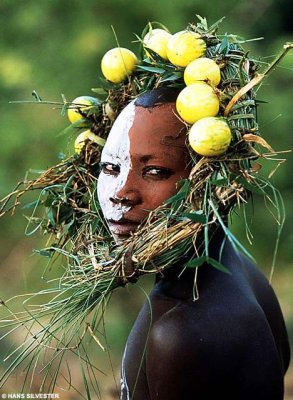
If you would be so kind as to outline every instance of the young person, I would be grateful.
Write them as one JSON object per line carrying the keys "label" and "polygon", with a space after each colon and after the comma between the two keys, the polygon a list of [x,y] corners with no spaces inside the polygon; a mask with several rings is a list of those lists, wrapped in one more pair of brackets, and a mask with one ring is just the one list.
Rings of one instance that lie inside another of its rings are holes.
{"label": "young person", "polygon": [[[114,290],[138,279],[141,274],[155,274],[155,284],[131,331],[125,347],[121,375],[121,400],[183,399],[210,400],[221,398],[228,400],[283,400],[284,375],[288,367],[290,354],[287,334],[280,306],[272,288],[264,275],[244,254],[245,250],[231,234],[227,226],[228,217],[233,207],[248,200],[250,188],[260,189],[266,198],[277,193],[270,184],[263,185],[264,179],[256,173],[260,167],[254,160],[265,155],[255,148],[256,143],[276,155],[259,133],[254,89],[288,51],[289,47],[259,76],[257,64],[248,57],[235,35],[216,36],[219,22],[209,28],[205,19],[199,17],[199,24],[189,24],[186,30],[172,35],[171,57],[164,59],[147,47],[141,61],[127,49],[113,48],[119,62],[114,64],[110,51],[107,80],[97,92],[102,94],[102,98],[80,97],[68,105],[68,117],[74,128],[88,129],[78,134],[75,143],[75,154],[43,172],[37,179],[25,182],[0,202],[1,216],[17,206],[22,195],[31,190],[40,190],[30,223],[36,222],[38,229],[50,234],[48,245],[41,253],[52,260],[59,254],[65,255],[64,274],[57,280],[53,279],[54,288],[34,293],[25,300],[25,312],[8,312],[14,317],[3,324],[13,325],[9,334],[26,326],[26,340],[6,358],[11,360],[0,380],[1,387],[20,363],[28,362],[23,389],[41,371],[44,375],[41,385],[42,391],[46,386],[52,390],[57,384],[58,371],[62,364],[68,369],[67,353],[74,354],[81,365],[86,394],[100,393],[94,367],[96,358],[84,343],[85,335],[91,335],[102,350],[104,337],[99,340],[99,325],[104,309],[104,302]],[[186,84],[185,71],[195,60],[197,65],[194,84]],[[188,54],[177,54],[187,37],[196,47],[183,46]],[[192,131],[200,134],[193,143],[187,141]],[[43,217],[35,218],[35,211],[44,208]],[[214,73],[206,75],[207,66],[212,64]],[[192,60],[188,57],[192,49],[196,50]],[[16,202],[10,208],[9,201],[13,196]],[[95,196],[98,175],[98,202]],[[41,297],[40,305],[36,307],[36,297]],[[44,349],[48,362],[40,356]],[[74,382],[69,371],[67,382]],[[121,54],[127,54],[128,64]],[[1,304],[8,308],[9,300]],[[28,307],[32,299],[34,308]]]}
{"label": "young person", "polygon": [[[142,308],[128,338],[123,357],[121,379],[121,400],[172,400],[185,399],[212,400],[219,398],[238,400],[283,400],[283,379],[289,363],[289,348],[287,334],[281,310],[273,290],[265,277],[256,266],[232,247],[220,227],[211,236],[209,245],[210,255],[228,268],[229,274],[218,270],[207,263],[199,268],[196,281],[198,299],[194,301],[195,269],[182,269],[183,260],[159,273],[149,299]],[[102,170],[98,182],[98,195],[104,217],[115,240],[119,243],[131,235],[148,214],[176,192],[178,182],[190,174],[190,161],[185,143],[186,127],[176,114],[174,91],[158,89],[140,96],[125,107],[114,123],[101,157]]]}

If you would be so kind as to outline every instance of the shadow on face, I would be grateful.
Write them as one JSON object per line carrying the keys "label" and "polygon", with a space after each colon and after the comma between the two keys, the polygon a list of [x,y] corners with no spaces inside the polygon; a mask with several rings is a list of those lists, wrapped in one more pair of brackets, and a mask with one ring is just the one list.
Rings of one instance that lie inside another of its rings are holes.
{"label": "shadow on face", "polygon": [[186,133],[186,127],[175,114],[175,102],[167,102],[149,107],[144,107],[131,102],[120,114],[113,125],[101,157],[102,170],[98,180],[98,196],[103,214],[116,241],[118,242],[129,236],[148,215],[152,211],[177,192],[177,183],[182,179],[188,177],[190,170],[188,152],[185,145]]}

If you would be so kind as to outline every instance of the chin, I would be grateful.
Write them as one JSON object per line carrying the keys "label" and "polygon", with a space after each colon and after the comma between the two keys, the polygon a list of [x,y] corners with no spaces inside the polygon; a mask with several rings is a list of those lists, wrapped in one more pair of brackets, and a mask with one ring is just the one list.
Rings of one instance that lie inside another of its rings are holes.
{"label": "chin", "polygon": [[126,240],[130,238],[132,233],[134,233],[137,229],[139,225],[139,223],[124,219],[116,222],[111,220],[107,222],[110,231],[112,236],[117,244],[121,244],[122,243]]}

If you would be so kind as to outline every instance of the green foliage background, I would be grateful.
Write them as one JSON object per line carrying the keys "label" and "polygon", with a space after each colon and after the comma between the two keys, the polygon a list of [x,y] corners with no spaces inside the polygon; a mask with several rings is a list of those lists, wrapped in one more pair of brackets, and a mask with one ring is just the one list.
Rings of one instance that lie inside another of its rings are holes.
{"label": "green foliage background", "polygon": [[[28,169],[44,169],[57,162],[59,153],[71,154],[73,137],[57,136],[68,124],[67,119],[50,106],[42,105],[10,104],[9,101],[32,100],[31,93],[35,89],[43,100],[60,101],[62,93],[69,101],[80,95],[93,95],[91,88],[97,87],[97,78],[101,75],[100,62],[102,55],[116,44],[111,25],[116,32],[120,45],[138,52],[138,45],[135,41],[134,33],[140,34],[148,21],[161,21],[172,33],[182,29],[190,22],[196,21],[196,14],[206,17],[211,24],[225,15],[226,19],[221,26],[221,32],[235,33],[248,39],[264,36],[263,40],[249,43],[245,46],[252,55],[269,63],[287,41],[292,41],[293,32],[290,17],[291,0],[246,0],[218,2],[183,0],[135,0],[39,0],[1,0],[0,5],[0,118],[1,139],[0,152],[0,198],[12,190],[16,182],[22,179]],[[43,246],[45,238],[35,236],[24,236],[26,225],[25,210],[19,210],[15,217],[6,217],[0,220],[0,298],[5,299],[17,293],[39,289],[41,271],[45,264],[44,260],[32,254],[32,249]],[[292,114],[293,52],[291,52],[264,82],[257,97],[268,102],[259,108],[259,119],[262,136],[277,150],[292,150]],[[279,168],[273,178],[284,197],[287,215],[286,223],[281,238],[275,273],[272,284],[278,295],[283,309],[292,343],[293,339],[293,292],[291,288],[293,282],[292,261],[293,235],[293,202],[292,155],[288,152],[286,163]],[[142,290],[138,287],[118,292],[111,303],[107,321],[109,342],[112,350],[114,370],[118,372],[122,349],[133,320],[145,296]],[[235,232],[249,248],[265,274],[269,276],[276,235],[276,224],[263,205],[262,200],[256,199],[254,203],[252,230],[254,235],[254,243],[252,247],[247,243],[241,219],[234,218]],[[105,366],[109,376],[99,379],[106,392],[103,398],[113,398],[111,392],[114,385],[110,368]],[[287,377],[287,400],[293,398],[292,372]],[[6,391],[15,391],[14,383],[20,380],[16,377],[12,384],[8,384]],[[1,356],[7,351],[8,342],[0,350]],[[142,287],[148,289],[150,281],[142,282]],[[75,399],[74,394],[68,393],[66,398]]]}

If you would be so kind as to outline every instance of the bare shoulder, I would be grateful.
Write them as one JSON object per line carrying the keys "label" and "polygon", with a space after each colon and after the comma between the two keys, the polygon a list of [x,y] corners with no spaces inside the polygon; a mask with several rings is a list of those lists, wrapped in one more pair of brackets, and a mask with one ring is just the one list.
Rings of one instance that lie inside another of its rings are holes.
{"label": "bare shoulder", "polygon": [[[250,347],[258,344],[251,340],[257,333],[270,335],[270,329],[268,321],[272,312],[275,320],[282,316],[278,303],[273,291],[264,275],[251,263],[242,257],[229,252],[229,262],[225,263],[232,273],[227,274],[209,266],[199,271],[197,286],[199,293],[199,300],[193,300],[192,295],[173,301],[174,306],[159,313],[160,316],[152,326],[151,338],[154,342],[163,341],[162,346],[170,347],[176,350],[176,341],[180,344],[179,348],[185,347],[202,350],[204,343],[208,343],[210,348],[224,345],[227,350],[235,345],[239,346],[240,340],[244,349],[246,345]],[[172,298],[180,296],[180,293],[191,293],[194,281],[192,272],[188,271],[182,280],[163,280],[154,292],[153,301],[154,308],[162,310],[161,304]]]}
{"label": "bare shoulder", "polygon": [[252,351],[260,346],[265,346],[264,341],[265,336],[272,340],[270,329],[265,315],[258,303],[247,298],[242,301],[238,299],[234,302],[230,302],[231,297],[225,302],[221,299],[215,298],[213,302],[201,298],[195,302],[191,301],[185,301],[180,303],[164,314],[153,324],[150,335],[150,341],[152,345],[159,348],[161,353],[165,350],[170,356],[175,356],[176,351],[180,353],[186,351],[190,358],[193,354],[195,358],[193,361],[199,360],[199,356],[207,358],[211,356],[214,361],[218,353],[222,360],[224,348],[227,355],[235,357],[235,347],[237,347],[237,356],[241,358],[241,352]]}
{"label": "bare shoulder", "polygon": [[[283,381],[284,376],[287,340],[281,312],[277,305],[275,296],[268,283],[253,266],[251,274],[257,274],[251,278],[249,273],[243,275],[238,265],[236,270],[229,276],[212,270],[203,286],[199,300],[188,299],[176,302],[173,307],[162,313],[152,326],[148,340],[147,362],[149,379],[154,382],[157,391],[162,393],[166,390],[179,396],[187,387],[195,393],[201,393],[207,399],[214,398],[220,394],[227,397],[227,377],[229,377],[229,392],[232,399],[282,399]],[[278,320],[274,327],[271,323],[270,318]],[[157,307],[156,301],[160,302],[160,296],[154,302],[154,307]],[[273,309],[271,317],[269,307]],[[183,369],[186,373],[182,374]]]}
{"label": "bare shoulder", "polygon": [[188,394],[194,393],[206,399],[213,399],[220,396],[230,399],[272,400],[282,399],[283,383],[283,371],[278,352],[270,328],[262,311],[257,305],[250,304],[241,310],[237,310],[233,305],[225,308],[215,305],[209,310],[189,304],[180,304],[162,316],[152,327],[150,334],[146,361],[148,378],[151,389],[161,394],[162,399],[188,398]]}

